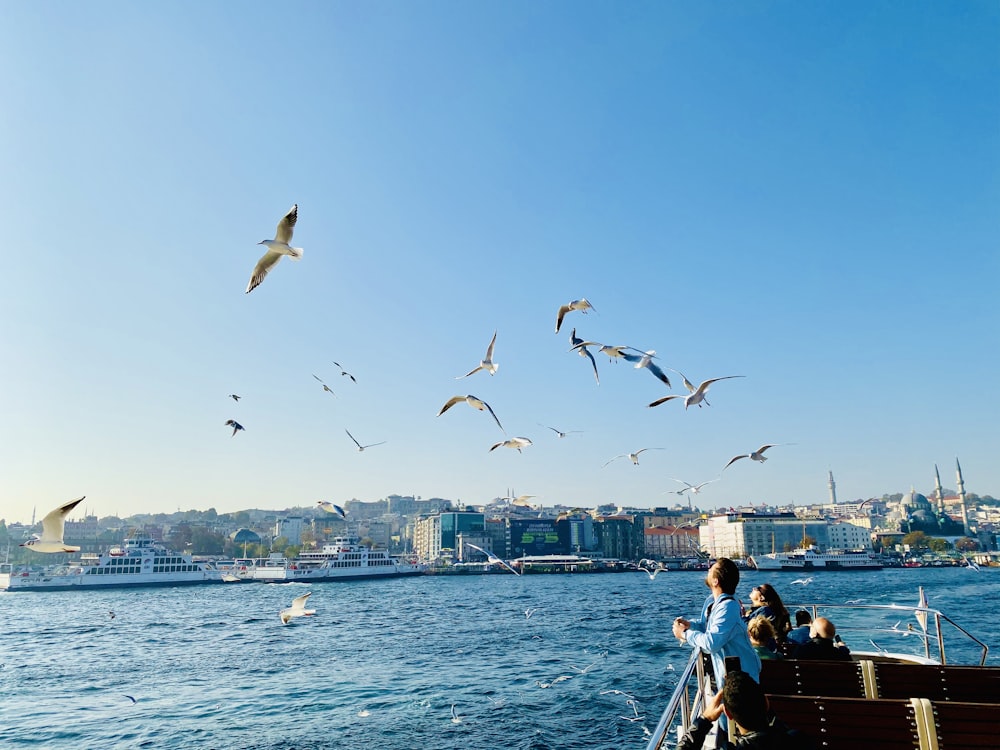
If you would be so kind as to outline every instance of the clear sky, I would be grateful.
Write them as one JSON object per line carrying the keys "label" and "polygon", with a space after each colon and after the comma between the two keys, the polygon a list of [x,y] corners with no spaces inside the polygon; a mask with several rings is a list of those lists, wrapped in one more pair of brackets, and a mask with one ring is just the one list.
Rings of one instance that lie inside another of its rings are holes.
{"label": "clear sky", "polygon": [[[765,465],[741,460],[694,499],[701,507],[822,502],[830,469],[843,501],[932,486],[935,462],[950,489],[958,456],[969,492],[1000,495],[997,425],[1000,340],[1000,7],[994,2],[551,2],[424,2],[0,3],[0,203],[7,228],[0,308],[0,517],[23,522],[81,494],[98,515],[215,507],[220,512],[412,494],[481,503],[512,490],[545,504],[657,506],[677,502],[675,477],[695,484],[716,477],[730,457],[776,442]],[[668,392],[651,374],[597,353],[601,385],[567,342],[572,327],[587,339],[648,349],[693,380],[740,374],[711,388],[708,408],[645,405]],[[293,202],[300,205],[294,243],[306,250],[300,263],[284,259],[251,295],[243,292],[266,239]],[[445,401],[470,393],[490,402],[508,434],[534,440],[524,452],[489,447],[505,437],[489,417],[462,404],[436,418]],[[495,329],[498,373],[455,380],[479,362]],[[554,334],[558,306],[580,297],[589,298],[597,313],[572,313]],[[388,442],[358,453],[344,429],[364,443]],[[610,458],[643,448],[640,464]],[[562,438],[540,424],[578,432]],[[232,438],[230,417],[247,428]]]}

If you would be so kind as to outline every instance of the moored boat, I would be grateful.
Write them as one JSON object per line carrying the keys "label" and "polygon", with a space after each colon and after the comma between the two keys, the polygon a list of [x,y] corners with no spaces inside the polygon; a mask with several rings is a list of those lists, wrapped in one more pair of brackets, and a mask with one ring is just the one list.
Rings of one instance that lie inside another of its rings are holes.
{"label": "moored boat", "polygon": [[361,545],[357,535],[338,536],[319,550],[303,550],[297,558],[291,559],[278,555],[260,560],[253,566],[251,577],[254,581],[275,582],[315,582],[420,575],[426,571],[423,565],[388,554],[386,549],[375,549]]}
{"label": "moored boat", "polygon": [[203,584],[223,582],[221,573],[208,563],[194,561],[191,556],[170,550],[149,537],[135,537],[126,540],[123,547],[114,547],[104,554],[82,554],[79,560],[42,567],[16,566],[10,563],[0,564],[0,590],[13,591],[30,591]]}
{"label": "moored boat", "polygon": [[853,570],[881,570],[884,566],[882,562],[873,552],[865,550],[833,550],[821,552],[814,547],[796,549],[791,552],[774,552],[747,558],[748,564],[760,571],[789,571],[798,572],[818,570],[838,571]]}

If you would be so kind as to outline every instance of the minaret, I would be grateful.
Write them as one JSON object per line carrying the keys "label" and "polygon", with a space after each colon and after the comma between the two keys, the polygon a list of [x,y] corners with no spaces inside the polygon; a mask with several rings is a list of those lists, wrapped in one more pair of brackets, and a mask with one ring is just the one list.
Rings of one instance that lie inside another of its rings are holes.
{"label": "minaret", "polygon": [[836,485],[833,477],[832,470],[828,471],[829,478],[828,481],[828,486],[830,498],[830,503],[835,506],[837,502],[836,497]]}
{"label": "minaret", "polygon": [[944,516],[944,504],[943,493],[938,468],[935,463],[935,496],[937,507],[937,512],[940,518]]}
{"label": "minaret", "polygon": [[956,458],[956,468],[958,493],[961,506],[961,512],[963,525],[964,529],[963,533],[967,536],[971,536],[971,530],[969,526],[967,504],[963,478],[960,464],[958,458]]}

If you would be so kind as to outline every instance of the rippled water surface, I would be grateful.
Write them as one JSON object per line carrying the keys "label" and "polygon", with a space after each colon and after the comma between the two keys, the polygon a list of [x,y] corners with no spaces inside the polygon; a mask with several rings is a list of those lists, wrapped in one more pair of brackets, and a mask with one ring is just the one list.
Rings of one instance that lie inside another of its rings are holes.
{"label": "rippled water surface", "polygon": [[[654,728],[689,652],[670,635],[672,617],[696,614],[707,592],[700,572],[671,572],[651,580],[644,574],[429,577],[317,584],[230,584],[184,588],[0,594],[0,747],[302,750],[308,748],[592,750],[645,747],[644,727]],[[795,575],[745,572],[738,593],[746,600],[750,586],[768,579],[789,603],[806,601],[916,604],[918,584],[925,586],[930,604],[991,645],[1000,604],[1000,570],[924,569],[817,574],[809,587],[790,584]],[[318,615],[282,627],[277,613],[307,589]],[[949,653],[949,661],[967,661],[977,654],[960,650]],[[634,696],[641,721],[622,693]],[[988,663],[1000,665],[992,651]]]}

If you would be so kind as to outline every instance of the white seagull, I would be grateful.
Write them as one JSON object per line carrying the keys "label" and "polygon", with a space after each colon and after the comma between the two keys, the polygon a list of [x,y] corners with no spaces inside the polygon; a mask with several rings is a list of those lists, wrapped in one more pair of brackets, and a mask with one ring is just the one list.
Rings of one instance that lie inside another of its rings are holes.
{"label": "white seagull", "polygon": [[454,396],[441,408],[437,415],[439,417],[454,405],[464,401],[474,408],[481,411],[488,411],[502,431],[506,434],[504,429],[489,404],[482,400],[472,395]]}
{"label": "white seagull", "polygon": [[589,359],[592,365],[597,384],[600,385],[599,377],[595,359],[585,344],[584,340],[576,336],[576,329],[572,328],[570,339],[572,349],[576,349],[579,355]]}
{"label": "white seagull", "polygon": [[342,365],[335,361],[331,362],[341,370],[341,375],[349,377],[353,382],[357,383],[355,376],[343,369]]}
{"label": "white seagull", "polygon": [[322,386],[323,390],[330,393],[331,395],[336,396],[336,394],[327,386],[323,380],[313,373],[312,375]]}
{"label": "white seagull", "polygon": [[604,345],[599,342],[593,341],[581,341],[570,348],[572,349],[582,349],[591,346],[595,346],[599,347],[598,351],[607,355],[612,360],[619,358],[627,358],[626,350],[631,350],[642,355],[646,353],[628,345]]}
{"label": "white seagull", "polygon": [[520,573],[496,555],[478,546],[466,542],[465,546],[476,550],[486,555],[487,557],[487,561],[491,564],[498,564],[509,570],[516,575],[521,575]]}
{"label": "white seagull", "polygon": [[484,358],[478,366],[463,376],[456,377],[455,379],[461,379],[469,376],[481,370],[485,370],[489,372],[492,377],[500,366],[493,362],[493,354],[496,340],[497,332],[495,331],[488,347]]}
{"label": "white seagull", "polygon": [[589,309],[594,309],[590,302],[585,298],[571,301],[567,304],[561,306],[558,311],[555,332],[558,333],[562,324],[564,316],[569,312],[574,311],[580,311],[585,315]]}
{"label": "white seagull", "polygon": [[267,246],[267,252],[261,257],[253,271],[245,293],[249,293],[259,285],[271,269],[276,265],[283,255],[288,255],[294,260],[299,260],[303,254],[303,248],[292,247],[288,244],[291,240],[297,219],[297,205],[296,203],[278,223],[274,240],[264,240],[258,243]]}
{"label": "white seagull", "polygon": [[451,722],[456,724],[462,722],[462,717],[457,713],[455,708],[455,704],[451,704]]}
{"label": "white seagull", "polygon": [[802,579],[797,579],[790,582],[790,585],[799,584],[803,585],[807,585],[811,583],[814,579],[813,577],[809,577]]}
{"label": "white seagull", "polygon": [[685,485],[685,488],[675,491],[669,491],[682,496],[686,491],[690,491],[693,494],[700,494],[701,488],[710,483],[719,481],[719,478],[700,483],[701,484],[694,485],[682,480],[674,478],[670,478],[674,481]]}
{"label": "white seagull", "polygon": [[501,442],[499,442],[491,446],[490,451],[491,452],[499,447],[504,447],[516,449],[518,452],[522,452],[522,448],[530,446],[534,443],[529,439],[524,437],[514,437]]}
{"label": "white seagull", "polygon": [[635,363],[635,369],[646,368],[670,389],[672,387],[668,377],[659,366],[656,365],[652,360],[655,355],[655,350],[650,350],[640,355],[624,353],[622,355],[627,361]]}
{"label": "white seagull", "polygon": [[355,444],[357,447],[359,452],[363,451],[367,448],[383,444],[387,441],[382,441],[374,444],[370,444],[364,445],[360,444],[349,431],[345,429],[345,431],[350,438]]}
{"label": "white seagull", "polygon": [[640,568],[644,573],[645,571],[651,580],[655,580],[656,575],[662,571],[666,571],[668,569],[661,564],[657,567],[651,570],[647,568]]}
{"label": "white seagull", "polygon": [[[719,380],[746,377],[741,375],[735,376],[725,376],[709,379],[702,382],[693,392],[688,395],[683,397],[685,409],[692,405],[697,405],[704,400],[711,385]],[[681,398],[679,395],[668,395],[652,402],[647,406],[654,407],[672,399]]]}
{"label": "white seagull", "polygon": [[324,510],[337,516],[346,521],[346,511],[340,506],[328,501],[318,501],[318,506]]}
{"label": "white seagull", "polygon": [[232,426],[233,430],[232,436],[235,436],[238,431],[246,430],[243,426],[234,420],[230,419],[225,422],[225,426]]}
{"label": "white seagull", "polygon": [[512,505],[522,507],[530,507],[530,503],[527,501],[537,496],[534,495],[526,494],[515,497],[511,497],[509,496],[501,499],[508,501]]}
{"label": "white seagull", "polygon": [[539,423],[539,425],[551,430],[554,431],[559,438],[565,438],[569,434],[577,434],[583,431],[572,430],[568,431],[561,431],[556,428]]}
{"label": "white seagull", "polygon": [[763,455],[765,451],[771,447],[774,447],[779,444],[765,444],[755,451],[747,454],[743,454],[735,456],[723,467],[723,471],[735,462],[743,458],[749,458],[755,461],[762,463],[766,461],[767,457]]}
{"label": "white seagull", "polygon": [[[681,376],[683,385],[689,393],[693,393],[698,389],[686,377],[683,373],[673,368],[667,368]],[[698,404],[701,409],[702,403],[706,406],[710,406],[710,403],[703,397],[700,403]]]}
{"label": "white seagull", "polygon": [[42,520],[42,535],[36,535],[31,539],[19,545],[41,553],[61,553],[78,552],[80,547],[65,544],[63,540],[65,520],[67,516],[86,496],[66,503],[56,509],[49,512]]}
{"label": "white seagull", "polygon": [[621,454],[614,457],[605,463],[601,468],[605,467],[612,462],[620,458],[629,458],[634,465],[639,465],[638,456],[643,452],[647,450],[663,450],[663,448],[643,448],[633,453]]}
{"label": "white seagull", "polygon": [[306,609],[305,607],[307,599],[312,595],[310,591],[298,597],[294,598],[290,607],[280,612],[280,618],[283,625],[287,625],[290,620],[297,617],[307,616],[311,616],[315,614],[316,610]]}

